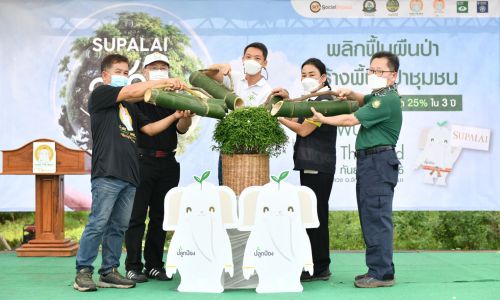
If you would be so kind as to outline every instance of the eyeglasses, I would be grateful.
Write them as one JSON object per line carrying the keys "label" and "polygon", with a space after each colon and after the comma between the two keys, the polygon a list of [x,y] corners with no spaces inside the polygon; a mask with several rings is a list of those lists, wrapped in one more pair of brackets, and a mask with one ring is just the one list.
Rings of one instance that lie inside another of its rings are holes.
{"label": "eyeglasses", "polygon": [[376,76],[381,76],[386,72],[394,72],[396,71],[388,70],[376,70],[368,68],[366,70],[369,75],[374,74],[378,75]]}

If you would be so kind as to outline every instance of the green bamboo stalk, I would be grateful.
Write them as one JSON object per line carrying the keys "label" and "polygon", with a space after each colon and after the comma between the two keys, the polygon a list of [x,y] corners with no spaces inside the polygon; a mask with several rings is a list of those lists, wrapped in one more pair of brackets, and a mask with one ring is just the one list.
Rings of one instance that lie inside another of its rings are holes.
{"label": "green bamboo stalk", "polygon": [[212,101],[204,101],[193,96],[155,89],[151,89],[145,92],[144,98],[145,102],[149,103],[173,110],[190,110],[198,115],[212,118],[221,119],[225,117],[225,109],[220,105]]}
{"label": "green bamboo stalk", "polygon": [[203,89],[215,98],[224,100],[228,109],[234,110],[235,108],[244,107],[244,100],[233,92],[227,89],[224,85],[209,77],[200,71],[195,71],[190,76],[189,81],[193,86],[198,87]]}
{"label": "green bamboo stalk", "polygon": [[221,106],[224,110],[226,113],[228,110],[228,108],[225,101],[222,99],[209,98],[208,97],[207,102],[216,104]]}
{"label": "green bamboo stalk", "polygon": [[350,114],[358,110],[359,106],[357,101],[310,101],[298,102],[280,101],[273,105],[271,111],[271,115],[278,117],[312,117],[313,115],[310,107],[313,107],[319,112],[326,116],[333,116],[343,114]]}
{"label": "green bamboo stalk", "polygon": [[[200,88],[192,87],[185,90],[188,94],[187,95],[197,98],[201,99],[202,101],[206,101],[218,104],[224,108],[225,112],[228,112],[228,109],[224,100],[223,99],[219,99],[211,98],[211,97],[207,92]],[[183,94],[181,95],[185,95],[187,94]]]}
{"label": "green bamboo stalk", "polygon": [[283,100],[284,99],[280,96],[274,95],[270,98],[267,99],[264,105],[264,108],[265,106],[266,110],[271,111],[274,104],[278,103],[278,102]]}

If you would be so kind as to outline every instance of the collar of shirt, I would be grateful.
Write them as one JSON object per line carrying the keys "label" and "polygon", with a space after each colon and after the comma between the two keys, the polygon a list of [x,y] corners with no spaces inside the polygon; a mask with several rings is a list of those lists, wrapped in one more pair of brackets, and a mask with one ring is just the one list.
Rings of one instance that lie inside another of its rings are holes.
{"label": "collar of shirt", "polygon": [[397,84],[395,82],[395,84],[383,88],[372,92],[371,94],[375,96],[384,96],[389,92],[393,90],[399,95],[397,88]]}
{"label": "collar of shirt", "polygon": [[266,79],[263,77],[256,83],[252,85],[249,85],[247,79],[246,80],[244,73],[243,76],[240,80],[243,84],[244,82],[244,86],[248,88],[255,86],[261,87],[265,85],[266,83]]}

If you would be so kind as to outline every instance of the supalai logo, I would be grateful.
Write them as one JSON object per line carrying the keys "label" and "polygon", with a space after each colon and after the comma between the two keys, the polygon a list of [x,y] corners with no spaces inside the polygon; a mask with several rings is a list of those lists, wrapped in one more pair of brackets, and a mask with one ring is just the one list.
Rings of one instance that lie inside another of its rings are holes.
{"label": "supalai logo", "polygon": [[393,13],[398,11],[400,6],[399,2],[396,0],[388,0],[386,4],[386,7],[389,12]]}
{"label": "supalai logo", "polygon": [[320,2],[316,1],[314,1],[310,3],[310,8],[311,12],[316,13],[317,13],[321,10],[321,6]]}

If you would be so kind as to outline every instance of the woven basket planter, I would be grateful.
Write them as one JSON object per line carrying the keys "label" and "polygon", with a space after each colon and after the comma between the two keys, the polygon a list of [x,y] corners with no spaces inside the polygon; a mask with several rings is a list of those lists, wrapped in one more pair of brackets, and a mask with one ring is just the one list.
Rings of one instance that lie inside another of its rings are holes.
{"label": "woven basket planter", "polygon": [[222,154],[222,161],[223,184],[231,188],[238,196],[246,187],[253,186],[260,186],[269,182],[269,156],[266,154],[242,154],[226,155]]}

